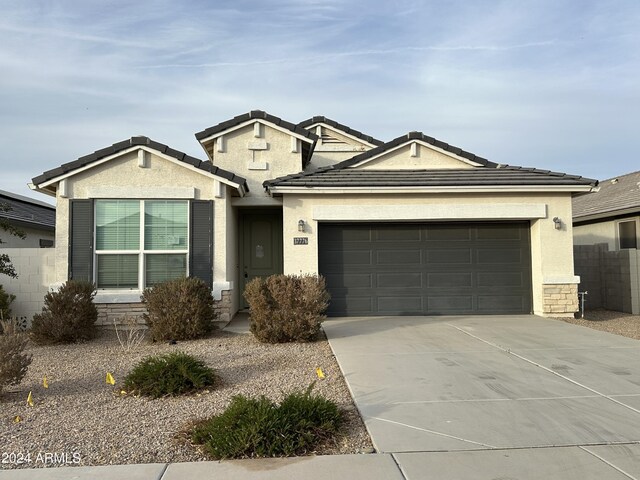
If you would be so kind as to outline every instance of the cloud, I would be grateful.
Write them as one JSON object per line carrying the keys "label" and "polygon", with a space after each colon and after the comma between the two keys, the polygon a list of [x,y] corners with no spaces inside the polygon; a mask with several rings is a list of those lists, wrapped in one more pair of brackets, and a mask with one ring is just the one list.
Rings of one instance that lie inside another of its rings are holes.
{"label": "cloud", "polygon": [[36,0],[4,6],[0,29],[0,144],[12,174],[0,176],[0,188],[21,192],[30,177],[131,135],[144,134],[198,157],[204,156],[192,133],[250,109],[261,108],[295,122],[321,113],[380,138],[389,139],[410,130],[420,130],[499,162],[530,165],[592,176],[608,177],[633,169],[633,154],[640,146],[634,127],[640,107],[640,59],[638,55],[640,8],[636,1],[556,1],[490,2],[400,0],[375,4],[358,0],[194,1],[178,4],[172,1],[48,2]]}

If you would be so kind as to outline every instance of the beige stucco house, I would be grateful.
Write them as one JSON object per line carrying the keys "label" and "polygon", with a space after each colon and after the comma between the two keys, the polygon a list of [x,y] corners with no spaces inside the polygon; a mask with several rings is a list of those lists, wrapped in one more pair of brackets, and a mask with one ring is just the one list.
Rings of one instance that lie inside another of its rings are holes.
{"label": "beige stucco house", "polygon": [[330,315],[473,314],[527,313],[546,315],[572,315],[577,306],[572,249],[572,195],[591,191],[598,182],[578,176],[497,164],[415,131],[385,143],[326,118],[317,116],[295,125],[261,111],[249,112],[195,134],[208,158],[202,161],[144,137],[133,137],[35,177],[31,188],[56,197],[56,272],[58,283],[71,278],[95,281],[99,290],[96,300],[104,317],[138,309],[141,289],[179,275],[197,276],[210,284],[224,320],[245,306],[241,291],[252,277],[284,272],[288,274],[319,273],[325,276],[332,297]]}

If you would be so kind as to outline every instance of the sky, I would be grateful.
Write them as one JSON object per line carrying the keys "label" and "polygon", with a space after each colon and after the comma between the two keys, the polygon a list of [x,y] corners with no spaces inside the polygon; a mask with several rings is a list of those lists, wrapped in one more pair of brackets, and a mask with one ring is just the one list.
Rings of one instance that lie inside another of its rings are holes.
{"label": "sky", "polygon": [[31,177],[134,135],[143,135],[202,159],[207,158],[193,134],[249,110],[260,109],[295,123],[320,114],[385,141],[417,130],[496,162],[560,171],[602,180],[640,169],[640,4],[639,0],[385,1],[320,0],[202,1],[0,1],[0,188],[47,201],[54,200],[27,188]]}

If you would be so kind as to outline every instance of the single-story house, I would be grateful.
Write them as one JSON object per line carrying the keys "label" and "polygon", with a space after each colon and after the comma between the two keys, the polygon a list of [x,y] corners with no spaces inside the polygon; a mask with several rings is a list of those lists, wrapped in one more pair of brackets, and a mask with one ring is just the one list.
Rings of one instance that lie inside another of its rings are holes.
{"label": "single-story house", "polygon": [[602,181],[599,185],[599,191],[586,195],[575,197],[573,201],[574,244],[579,245],[592,245],[606,243],[610,252],[625,249],[637,249],[640,245],[640,171]]}
{"label": "single-story house", "polygon": [[573,198],[574,257],[576,270],[582,278],[580,289],[587,292],[586,309],[602,308],[636,314],[640,314],[640,226],[640,171],[602,181],[599,185],[599,191]]}
{"label": "single-story house", "polygon": [[47,203],[3,190],[0,190],[0,206],[5,205],[9,210],[0,209],[0,218],[21,231],[25,234],[25,238],[16,237],[0,230],[0,238],[2,242],[0,249],[9,248],[46,248],[54,246],[55,236],[55,207]]}
{"label": "single-story house", "polygon": [[280,273],[290,274],[319,273],[325,277],[331,297],[330,315],[348,316],[421,314],[511,314],[572,315],[577,310],[577,278],[573,269],[571,196],[593,190],[598,181],[567,174],[498,164],[416,131],[385,142],[324,117],[313,117],[296,125],[262,111],[252,111],[207,128],[195,135],[208,158],[200,160],[145,137],[131,137],[39,175],[31,180],[33,189],[56,197],[56,272],[58,283],[70,278],[95,281],[99,290],[96,300],[100,310],[112,316],[139,307],[141,289],[181,274],[198,277],[210,284],[223,320],[246,306],[242,294],[245,284],[254,277]]}

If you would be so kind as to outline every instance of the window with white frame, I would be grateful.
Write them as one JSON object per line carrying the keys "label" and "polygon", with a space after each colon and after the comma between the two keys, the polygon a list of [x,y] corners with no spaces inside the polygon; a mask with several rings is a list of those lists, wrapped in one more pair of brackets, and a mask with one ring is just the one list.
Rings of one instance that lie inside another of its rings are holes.
{"label": "window with white frame", "polygon": [[634,218],[633,220],[622,221],[618,222],[618,231],[619,249],[633,249],[637,248],[638,244],[637,237],[637,222]]}
{"label": "window with white frame", "polygon": [[134,200],[114,199],[114,200],[95,200],[95,282],[99,289],[142,289],[167,280],[187,275],[189,205],[187,201],[175,200]]}

